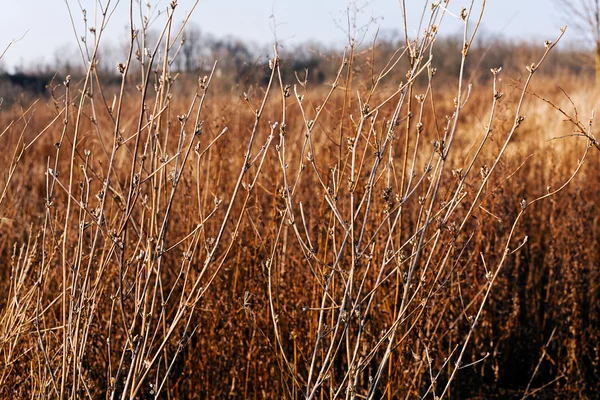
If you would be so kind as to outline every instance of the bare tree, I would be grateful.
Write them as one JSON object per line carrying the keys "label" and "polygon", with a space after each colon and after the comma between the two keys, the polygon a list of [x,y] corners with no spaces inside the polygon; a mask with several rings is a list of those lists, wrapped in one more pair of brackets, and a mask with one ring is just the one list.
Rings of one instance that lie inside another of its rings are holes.
{"label": "bare tree", "polygon": [[184,42],[181,53],[181,60],[183,69],[187,72],[191,72],[198,69],[200,61],[201,44],[202,34],[200,29],[196,24],[188,23],[184,32]]}
{"label": "bare tree", "polygon": [[595,71],[595,77],[596,85],[600,87],[600,0],[554,0],[557,6],[562,13],[565,20],[581,33],[589,43],[593,43],[594,49]]}

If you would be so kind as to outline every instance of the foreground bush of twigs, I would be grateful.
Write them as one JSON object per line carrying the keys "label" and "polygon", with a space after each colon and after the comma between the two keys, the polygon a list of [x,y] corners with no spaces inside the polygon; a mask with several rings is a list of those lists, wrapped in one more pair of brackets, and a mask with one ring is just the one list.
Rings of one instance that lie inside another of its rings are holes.
{"label": "foreground bush of twigs", "polygon": [[[584,142],[561,141],[576,157],[553,148],[531,160],[535,132],[548,122],[526,118],[530,87],[557,41],[548,43],[509,96],[500,92],[501,68],[493,69],[489,86],[473,89],[463,74],[481,16],[473,8],[461,11],[464,33],[460,71],[453,83],[438,84],[432,49],[446,9],[433,6],[424,33],[408,42],[377,72],[375,47],[363,73],[356,72],[360,56],[352,43],[341,56],[337,76],[327,89],[313,88],[309,80],[284,81],[277,46],[267,66],[269,81],[238,98],[212,91],[217,65],[191,89],[180,87],[170,61],[177,55],[184,29],[174,28],[176,5],[173,1],[157,43],[148,42],[148,25],[130,33],[129,57],[117,64],[123,83],[111,94],[94,66],[109,13],[103,11],[83,54],[88,70],[80,82],[70,77],[52,89],[53,101],[26,109],[2,110],[2,193],[0,198],[2,275],[0,309],[0,392],[3,397],[56,398],[184,398],[233,396],[239,398],[449,398],[570,394],[591,397],[599,375],[597,219],[590,202],[598,195],[598,176],[586,172],[583,161],[597,145],[591,124],[549,101],[548,113],[562,113]],[[559,168],[550,158],[563,157]]]}

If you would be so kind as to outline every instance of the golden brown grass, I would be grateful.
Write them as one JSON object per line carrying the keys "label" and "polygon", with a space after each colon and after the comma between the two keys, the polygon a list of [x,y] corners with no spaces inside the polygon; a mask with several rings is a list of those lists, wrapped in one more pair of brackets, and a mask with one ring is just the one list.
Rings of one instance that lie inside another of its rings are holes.
{"label": "golden brown grass", "polygon": [[[270,82],[238,96],[213,91],[214,76],[201,77],[193,89],[169,69],[169,54],[175,52],[179,33],[171,27],[172,8],[163,32],[166,39],[135,60],[138,41],[146,41],[145,30],[131,40],[130,59],[119,65],[123,81],[114,98],[92,67],[79,82],[69,78],[55,88],[52,100],[41,99],[26,110],[15,106],[0,113],[1,133],[0,270],[0,395],[5,398],[343,398],[421,398],[594,397],[600,372],[598,251],[599,223],[595,206],[600,187],[591,108],[583,105],[578,115],[568,98],[554,87],[566,86],[577,101],[592,102],[588,89],[535,74],[553,45],[541,46],[535,66],[512,80],[493,70],[490,84],[471,87],[461,73],[450,82],[439,82],[431,51],[442,9],[434,8],[428,34],[407,43],[382,71],[372,69],[374,52],[366,62],[352,45],[344,51],[336,79],[325,86],[283,80],[276,48],[267,69]],[[410,72],[397,70],[396,59],[411,66]],[[549,105],[528,91],[554,102]]]}

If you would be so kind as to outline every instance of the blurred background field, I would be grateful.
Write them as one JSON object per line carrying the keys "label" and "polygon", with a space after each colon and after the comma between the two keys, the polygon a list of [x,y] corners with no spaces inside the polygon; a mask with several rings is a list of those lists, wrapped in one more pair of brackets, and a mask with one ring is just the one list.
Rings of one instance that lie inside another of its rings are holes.
{"label": "blurred background field", "polygon": [[[362,41],[362,26],[349,24],[349,43],[338,48],[313,42],[257,48],[239,39],[205,35],[197,24],[180,25],[187,14],[174,3],[163,5],[161,17],[151,18],[158,9],[131,2],[137,30],[127,32],[119,49],[102,39],[103,12],[115,5],[98,3],[79,55],[28,68],[0,73],[0,387],[1,398],[458,398],[596,398],[600,384],[600,221],[596,205],[600,194],[600,146],[594,137],[598,102],[594,46],[574,46],[558,32],[546,41],[476,35],[483,2],[468,2],[464,9],[440,5],[423,8],[424,21],[417,35],[384,33]],[[450,11],[466,32],[438,36]]]}

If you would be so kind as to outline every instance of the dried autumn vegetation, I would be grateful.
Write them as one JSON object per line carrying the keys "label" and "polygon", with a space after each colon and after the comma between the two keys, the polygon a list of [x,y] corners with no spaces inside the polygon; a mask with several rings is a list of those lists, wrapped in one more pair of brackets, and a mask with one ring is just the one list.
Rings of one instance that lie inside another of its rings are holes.
{"label": "dried autumn vegetation", "polygon": [[275,47],[269,62],[257,66],[267,77],[243,90],[221,90],[215,73],[195,78],[172,70],[169,60],[177,54],[182,31],[173,27],[174,1],[158,42],[147,43],[147,25],[132,34],[128,59],[119,63],[121,86],[108,86],[94,66],[106,20],[96,27],[87,55],[88,72],[52,85],[51,95],[23,105],[4,105],[0,115],[0,190],[0,397],[5,398],[403,398],[594,398],[600,376],[599,219],[595,203],[600,194],[599,162],[592,110],[596,100],[586,77],[543,74],[556,41],[540,45],[533,63],[519,71],[475,71],[486,78],[470,81],[465,69],[479,62],[469,52],[480,12],[464,9],[465,36],[458,49],[457,73],[446,72],[432,50],[445,10],[438,6],[427,12],[423,36],[408,39],[389,59],[381,59],[377,48],[351,46],[332,58],[338,72],[329,83],[312,85],[310,78],[281,73],[289,62]]}

